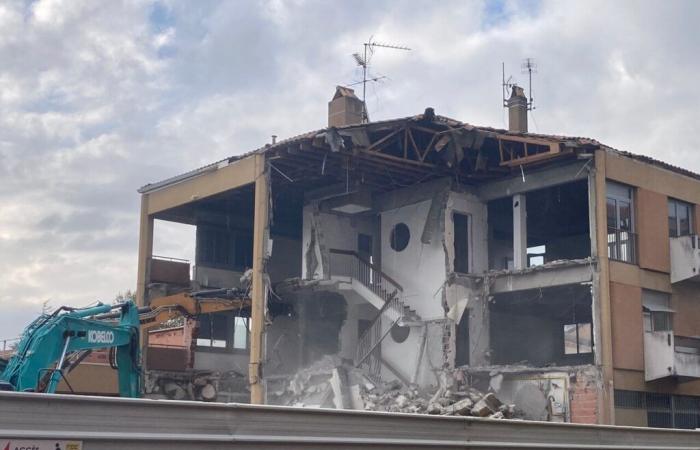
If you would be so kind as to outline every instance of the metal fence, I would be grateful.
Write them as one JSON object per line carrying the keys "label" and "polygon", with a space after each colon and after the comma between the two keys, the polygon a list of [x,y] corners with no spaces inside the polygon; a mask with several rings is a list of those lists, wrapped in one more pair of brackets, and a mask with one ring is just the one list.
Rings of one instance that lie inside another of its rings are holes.
{"label": "metal fence", "polygon": [[639,449],[643,450],[700,449],[700,431],[598,426],[403,414],[329,410],[192,402],[0,392],[0,446],[4,447],[7,440],[72,440],[81,442],[83,450],[238,449],[456,449]]}

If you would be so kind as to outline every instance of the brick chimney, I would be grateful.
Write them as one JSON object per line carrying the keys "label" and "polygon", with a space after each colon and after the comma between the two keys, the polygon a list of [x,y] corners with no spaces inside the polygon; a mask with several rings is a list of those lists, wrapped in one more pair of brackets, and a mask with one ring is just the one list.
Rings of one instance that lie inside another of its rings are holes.
{"label": "brick chimney", "polygon": [[507,101],[507,105],[509,112],[509,131],[527,133],[528,129],[527,117],[528,107],[528,100],[524,93],[523,88],[513,84],[511,96]]}
{"label": "brick chimney", "polygon": [[362,123],[364,104],[355,94],[353,89],[341,86],[337,86],[336,91],[332,99],[328,105],[328,126],[333,127],[356,124]]}

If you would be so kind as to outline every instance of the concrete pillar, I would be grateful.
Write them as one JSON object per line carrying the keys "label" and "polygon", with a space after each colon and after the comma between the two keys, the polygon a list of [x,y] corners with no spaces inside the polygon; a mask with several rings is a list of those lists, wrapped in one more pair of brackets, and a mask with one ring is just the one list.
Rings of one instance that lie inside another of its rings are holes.
{"label": "concrete pillar", "polygon": [[145,306],[146,297],[146,289],[149,282],[149,267],[153,249],[153,241],[154,219],[148,212],[149,194],[142,194],[141,201],[139,240],[137,271],[137,278],[136,301],[138,306]]}
{"label": "concrete pillar", "polygon": [[600,342],[595,344],[595,351],[600,353],[599,357],[602,367],[603,384],[598,406],[599,412],[599,424],[605,424],[614,425],[615,421],[614,408],[614,390],[613,379],[614,375],[613,360],[612,325],[612,309],[610,295],[610,280],[607,241],[606,179],[606,154],[604,150],[595,150],[595,193],[596,197],[595,214],[596,230],[597,234],[596,239],[599,273],[597,291],[597,302],[599,306]]}
{"label": "concrete pillar", "polygon": [[255,183],[253,241],[253,272],[251,298],[252,296],[251,314],[249,376],[249,380],[252,404],[263,404],[265,400],[265,389],[262,377],[262,364],[264,360],[264,351],[265,345],[264,336],[267,296],[267,290],[264,277],[265,271],[266,247],[268,236],[269,191],[268,186],[268,174],[265,169],[265,156],[258,154],[255,158]]}
{"label": "concrete pillar", "polygon": [[527,253],[527,225],[526,198],[526,194],[518,194],[513,197],[513,253],[514,269],[518,270],[528,268]]}

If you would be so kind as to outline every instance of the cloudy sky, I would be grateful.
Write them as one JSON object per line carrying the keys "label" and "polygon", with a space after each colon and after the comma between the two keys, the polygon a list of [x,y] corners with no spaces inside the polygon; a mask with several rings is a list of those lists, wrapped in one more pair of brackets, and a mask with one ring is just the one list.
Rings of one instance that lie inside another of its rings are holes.
{"label": "cloudy sky", "polygon": [[[110,301],[118,292],[135,288],[139,197],[136,188],[221,158],[262,146],[272,134],[285,137],[325,126],[327,103],[336,85],[356,82],[361,76],[351,56],[368,38],[410,46],[411,52],[376,50],[371,73],[387,77],[368,88],[368,106],[372,120],[416,114],[432,105],[437,113],[475,124],[503,127],[505,114],[501,106],[501,61],[519,83],[526,80],[519,67],[523,58],[533,57],[539,65],[533,88],[537,107],[531,119],[531,131],[593,137],[617,148],[647,154],[700,172],[700,140],[695,132],[699,107],[700,1],[585,1],[305,1],[186,1],[5,0],[0,3],[0,339],[14,337],[41,309],[41,303],[83,305],[99,300]],[[155,253],[189,258],[193,245],[191,231],[158,226]]]}

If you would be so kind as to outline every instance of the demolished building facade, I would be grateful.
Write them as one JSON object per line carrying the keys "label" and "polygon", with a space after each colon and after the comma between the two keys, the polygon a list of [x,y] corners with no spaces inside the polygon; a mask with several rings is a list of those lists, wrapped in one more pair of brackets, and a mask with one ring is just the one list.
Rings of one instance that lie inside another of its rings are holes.
{"label": "demolished building facade", "polygon": [[[692,428],[700,426],[700,208],[700,175],[649,158],[615,150],[591,139],[527,133],[527,110],[519,107],[520,90],[512,92],[510,130],[477,127],[438,115],[430,108],[418,116],[360,124],[362,105],[350,89],[339,87],[329,105],[329,127],[290,138],[139,189],[142,199],[137,299],[143,306],[155,298],[189,290],[241,289],[241,277],[248,271],[250,305],[237,311],[213,314],[188,325],[193,333],[182,370],[213,370],[247,375],[252,403],[268,402],[300,371],[330,355],[363,370],[369,380],[397,382],[404,386],[439,387],[447,376],[485,392],[494,392],[505,404],[515,404],[528,419],[591,423]],[[196,255],[192,272],[188,262],[153,256],[154,220],[196,225]],[[157,344],[146,348],[146,362],[157,360]]]}

